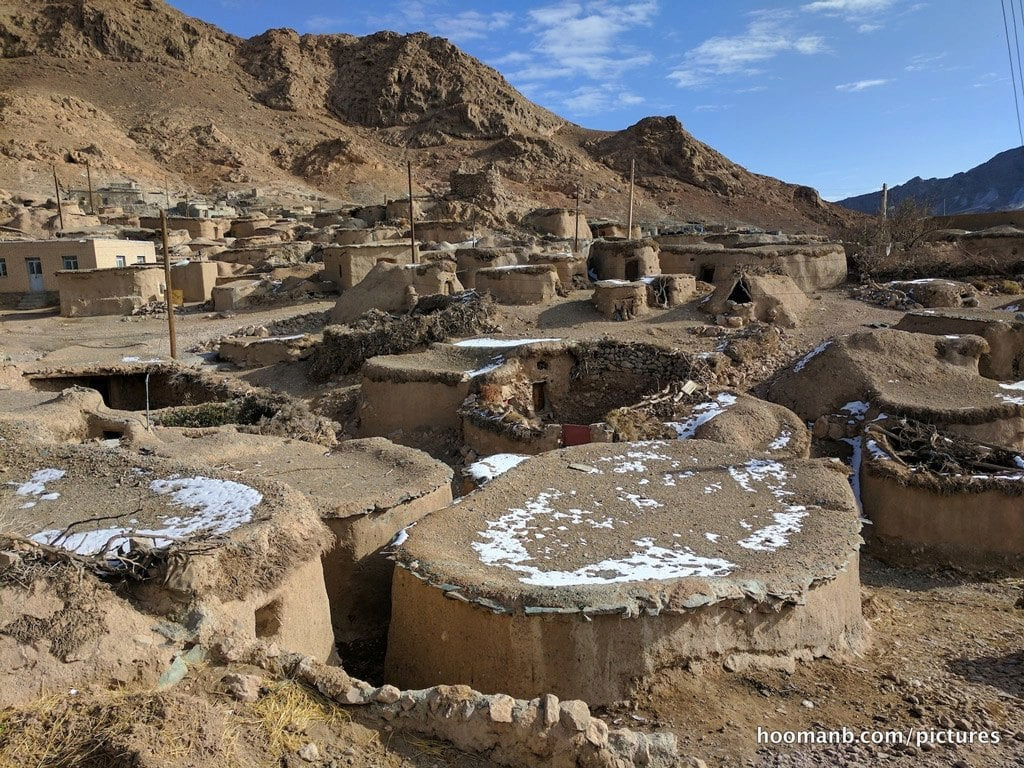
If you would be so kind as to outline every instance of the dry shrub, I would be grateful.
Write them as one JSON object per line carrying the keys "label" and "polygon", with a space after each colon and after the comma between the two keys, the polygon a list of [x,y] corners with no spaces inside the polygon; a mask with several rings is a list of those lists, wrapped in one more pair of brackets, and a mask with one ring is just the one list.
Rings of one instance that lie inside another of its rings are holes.
{"label": "dry shrub", "polygon": [[40,768],[135,768],[139,766],[176,766],[206,761],[210,764],[239,765],[236,753],[237,725],[221,711],[202,700],[174,693],[140,693],[106,692],[98,695],[45,697],[27,705],[0,710],[0,765]]}
{"label": "dry shrub", "polygon": [[352,720],[349,713],[316,692],[294,681],[287,680],[270,685],[268,693],[256,702],[251,709],[252,719],[246,722],[258,729],[267,740],[269,751],[275,756],[298,750],[310,739],[305,733],[313,724],[323,724],[336,729]]}

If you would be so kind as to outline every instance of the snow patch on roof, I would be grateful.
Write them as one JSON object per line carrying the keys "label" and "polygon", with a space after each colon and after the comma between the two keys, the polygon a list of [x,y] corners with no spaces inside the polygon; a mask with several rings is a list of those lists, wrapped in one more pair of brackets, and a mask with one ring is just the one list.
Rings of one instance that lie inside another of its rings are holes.
{"label": "snow patch on roof", "polygon": [[549,342],[556,342],[562,340],[558,338],[509,339],[498,339],[485,337],[480,338],[466,339],[461,341],[455,342],[453,346],[473,348],[475,347],[494,348],[513,347],[536,343]]}
{"label": "snow patch on roof", "polygon": [[794,366],[792,370],[797,373],[803,370],[812,359],[821,353],[831,344],[831,340],[825,340],[798,361]]}
{"label": "snow patch on roof", "polygon": [[199,476],[185,478],[175,477],[153,480],[149,485],[150,490],[160,495],[169,495],[171,505],[195,510],[195,514],[180,516],[160,516],[160,525],[145,529],[118,527],[68,533],[58,530],[46,530],[30,536],[33,540],[84,555],[107,554],[116,552],[126,545],[129,537],[148,539],[154,548],[166,548],[174,542],[200,532],[215,535],[222,535],[252,520],[252,509],[262,502],[263,496],[253,488],[236,482]]}
{"label": "snow patch on roof", "polygon": [[529,458],[527,455],[510,453],[499,453],[481,459],[469,465],[466,469],[466,473],[471,477],[481,483],[488,482]]}
{"label": "snow patch on roof", "polygon": [[737,397],[729,393],[720,393],[714,400],[698,404],[693,407],[689,418],[681,422],[667,422],[668,425],[674,428],[679,439],[687,439],[692,438],[699,427],[715,418],[737,402]]}

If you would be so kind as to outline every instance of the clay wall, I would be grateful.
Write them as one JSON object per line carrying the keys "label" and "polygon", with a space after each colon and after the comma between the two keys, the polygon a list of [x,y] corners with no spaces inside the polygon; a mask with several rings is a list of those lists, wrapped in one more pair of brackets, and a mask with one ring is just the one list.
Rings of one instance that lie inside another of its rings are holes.
{"label": "clay wall", "polygon": [[[470,392],[470,380],[451,385],[436,381],[408,381],[404,382],[376,381],[363,377],[359,410],[361,437],[381,436],[390,438],[394,433],[421,430],[460,430],[462,420],[457,411]],[[401,443],[400,439],[391,438]]]}
{"label": "clay wall", "polygon": [[[396,264],[413,264],[411,243],[408,239],[382,243],[367,243],[342,246],[338,245],[325,247],[322,251],[325,278],[335,283],[342,291],[351,288],[363,280],[373,267],[381,261]],[[415,252],[419,254],[418,245]]]}
{"label": "clay wall", "polygon": [[165,280],[162,268],[152,267],[124,267],[126,268],[91,270],[61,270],[56,273],[57,286],[60,294],[61,315],[67,317],[106,315],[126,315],[148,302],[161,300],[163,296],[161,288]]}
{"label": "clay wall", "polygon": [[700,659],[723,661],[728,666],[758,665],[793,668],[795,659],[816,657],[838,650],[854,650],[861,642],[860,588],[856,553],[850,553],[851,560],[835,580],[812,584],[802,605],[785,604],[779,611],[737,611],[735,606],[713,605],[683,612],[625,618],[620,614],[591,614],[586,621],[581,615],[552,612],[537,615],[496,613],[468,603],[446,598],[443,591],[419,580],[403,568],[396,569],[393,586],[393,611],[386,666],[386,679],[400,687],[420,688],[439,683],[468,685],[485,692],[502,692],[529,699],[550,691],[561,697],[578,697],[594,705],[605,705],[631,697],[635,680],[658,670]]}
{"label": "clay wall", "polygon": [[216,285],[218,274],[218,268],[216,262],[208,261],[191,261],[187,264],[179,266],[172,266],[171,273],[172,288],[176,290],[183,290],[185,302],[203,302],[212,299],[212,290]]}
{"label": "clay wall", "polygon": [[560,287],[556,268],[552,265],[530,265],[521,266],[490,268],[476,271],[476,290],[482,294],[491,294],[498,303],[512,305],[546,304],[555,299]]}
{"label": "clay wall", "polygon": [[598,240],[591,245],[589,263],[600,281],[611,279],[632,281],[650,275],[657,275],[661,272],[657,243],[652,240]]}
{"label": "clay wall", "polygon": [[920,567],[924,557],[933,565],[985,571],[996,569],[1018,573],[1024,572],[1024,495],[1013,495],[993,490],[974,492],[967,486],[959,494],[941,493],[931,488],[903,483],[893,476],[873,471],[870,463],[864,462],[861,473],[861,495],[866,516],[873,522],[866,530],[869,551],[893,562]]}

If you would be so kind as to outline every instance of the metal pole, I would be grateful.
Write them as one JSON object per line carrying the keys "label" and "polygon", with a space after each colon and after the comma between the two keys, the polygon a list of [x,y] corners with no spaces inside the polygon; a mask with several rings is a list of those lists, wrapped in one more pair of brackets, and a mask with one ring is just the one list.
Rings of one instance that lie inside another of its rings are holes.
{"label": "metal pole", "polygon": [[93,189],[91,178],[91,169],[90,162],[86,160],[87,181],[88,187],[88,194],[90,215],[95,215],[95,209]]}
{"label": "metal pole", "polygon": [[575,193],[576,191],[575,223],[574,246],[573,248],[574,254],[578,252],[579,246],[578,247],[580,223],[580,186],[577,181]]}
{"label": "metal pole", "polygon": [[56,195],[59,221],[61,230],[64,230],[64,223],[61,200],[59,183],[57,177],[55,165],[51,165],[52,169]]}
{"label": "metal pole", "polygon": [[411,257],[413,264],[417,263],[415,228],[415,220],[413,198],[413,192],[412,177],[411,162],[407,162],[409,204],[410,224]]}
{"label": "metal pole", "polygon": [[888,193],[887,184],[883,183],[882,187],[881,196],[881,218],[884,222],[887,218],[887,207]]}
{"label": "metal pole", "polygon": [[634,194],[635,164],[635,159],[631,159],[629,205],[627,231],[627,239],[632,239],[633,208]]}
{"label": "metal pole", "polygon": [[165,297],[167,309],[170,347],[170,355],[172,359],[177,359],[176,330],[172,299],[172,292],[171,273],[167,235],[167,227],[166,212],[161,209],[161,224],[165,279]]}

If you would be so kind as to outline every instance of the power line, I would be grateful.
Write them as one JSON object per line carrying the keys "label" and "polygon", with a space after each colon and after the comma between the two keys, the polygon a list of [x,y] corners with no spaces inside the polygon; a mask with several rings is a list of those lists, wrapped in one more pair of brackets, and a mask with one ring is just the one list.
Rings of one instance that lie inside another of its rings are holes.
{"label": "power line", "polygon": [[[1005,9],[1005,0],[1000,0],[1001,4],[1008,55],[1010,67],[1012,85],[1019,136],[1021,140],[1021,146],[1024,147],[1024,128],[1022,126],[1017,88],[1016,76],[1014,67],[1013,54],[1010,42],[1008,24]],[[1022,86],[1024,86],[1024,77],[1022,77]],[[1016,25],[1015,27],[1015,37],[1016,35]]]}

